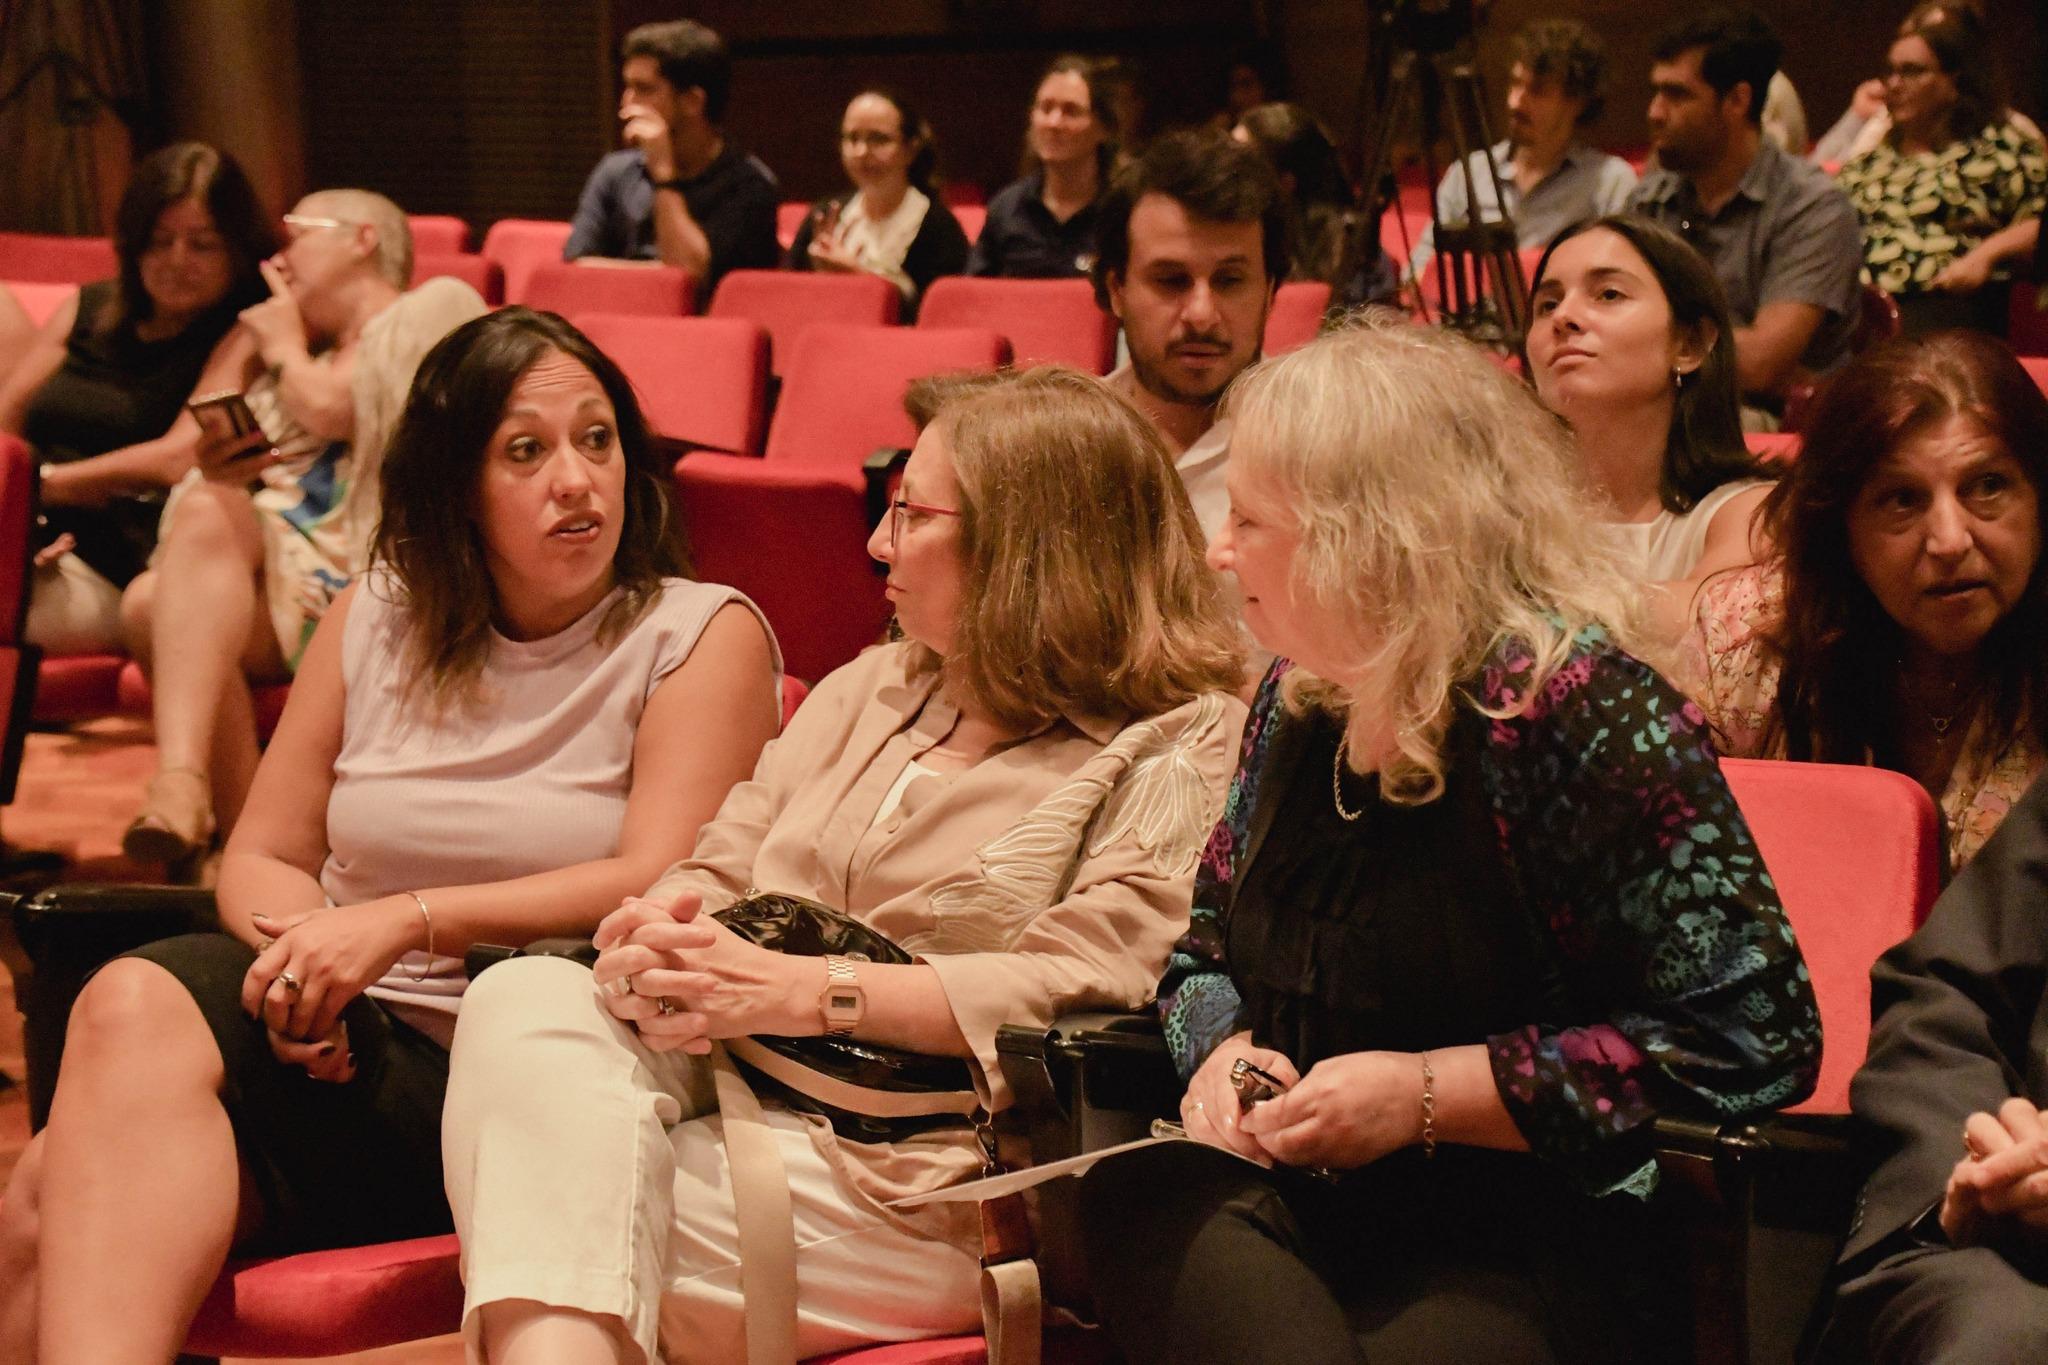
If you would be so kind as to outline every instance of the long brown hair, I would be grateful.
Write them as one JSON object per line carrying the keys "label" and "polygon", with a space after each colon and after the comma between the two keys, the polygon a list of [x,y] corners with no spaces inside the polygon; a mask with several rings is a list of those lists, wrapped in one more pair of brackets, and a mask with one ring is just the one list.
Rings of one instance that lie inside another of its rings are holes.
{"label": "long brown hair", "polygon": [[629,381],[612,361],[575,327],[555,314],[512,306],[474,319],[451,333],[426,354],[382,463],[381,516],[371,560],[386,567],[404,594],[412,685],[424,687],[434,708],[475,700],[475,683],[489,656],[496,592],[476,518],[476,498],[487,449],[518,379],[544,356],[557,351],[587,368],[602,386],[615,412],[617,442],[626,467],[623,522],[613,565],[620,596],[599,624],[599,640],[614,643],[652,603],[665,579],[687,572],[681,529],[671,506],[669,471],[657,453]]}
{"label": "long brown hair", "polygon": [[[1900,631],[1854,567],[1848,532],[1848,512],[1880,462],[1910,438],[1955,417],[1967,418],[2000,442],[2021,465],[2037,496],[2037,516],[2048,508],[2048,400],[2003,344],[1978,332],[1954,331],[1898,340],[1864,354],[1826,383],[1806,428],[1800,455],[1766,502],[1763,515],[1781,552],[1785,610],[1766,642],[1783,664],[1771,734],[1791,759],[1895,766],[1899,762],[1886,680],[1896,675],[1903,644]],[[2001,753],[2024,732],[2048,747],[2048,572],[2038,560],[2023,594],[1980,645],[1987,680],[1990,753]]]}
{"label": "long brown hair", "polygon": [[1064,367],[1042,365],[969,394],[942,408],[934,422],[948,443],[959,488],[965,587],[952,652],[941,664],[947,679],[1005,725],[1025,729],[1065,712],[1111,717],[1156,715],[1210,690],[1235,690],[1243,678],[1240,634],[1217,578],[1203,562],[1204,539],[1165,446],[1149,420],[1099,380]]}

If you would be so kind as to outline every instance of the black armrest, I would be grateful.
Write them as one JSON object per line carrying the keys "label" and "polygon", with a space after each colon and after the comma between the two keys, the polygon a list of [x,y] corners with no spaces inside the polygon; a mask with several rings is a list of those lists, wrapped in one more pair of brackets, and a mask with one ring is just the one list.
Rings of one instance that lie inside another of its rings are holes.
{"label": "black armrest", "polygon": [[52,887],[34,895],[0,897],[0,908],[5,910],[29,970],[15,974],[17,1002],[22,1014],[31,1129],[39,1129],[47,1119],[72,1004],[90,973],[115,956],[159,939],[219,927],[212,891],[181,886],[73,884]]}
{"label": "black armrest", "polygon": [[588,967],[593,965],[599,953],[590,939],[561,937],[534,940],[522,949],[499,944],[483,943],[472,944],[464,958],[465,973],[473,980],[489,967],[516,956],[550,956],[567,958]]}

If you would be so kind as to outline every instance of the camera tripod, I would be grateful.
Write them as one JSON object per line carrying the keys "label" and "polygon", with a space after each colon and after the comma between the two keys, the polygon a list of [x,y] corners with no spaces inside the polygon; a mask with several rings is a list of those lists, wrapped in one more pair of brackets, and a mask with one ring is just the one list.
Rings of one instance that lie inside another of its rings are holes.
{"label": "camera tripod", "polygon": [[[1436,259],[1433,292],[1414,282],[1423,316],[1455,329],[1477,343],[1507,352],[1518,345],[1528,320],[1528,290],[1506,192],[1507,182],[1494,155],[1486,94],[1476,63],[1475,21],[1470,0],[1399,0],[1375,14],[1388,45],[1387,75],[1366,166],[1371,221],[1377,223],[1397,202],[1392,160],[1404,136],[1416,137],[1431,191],[1430,228]],[[1436,151],[1447,135],[1453,155],[1451,174],[1464,176],[1467,222],[1443,223],[1434,191],[1443,176]],[[1499,217],[1480,222],[1480,206],[1490,202]]]}

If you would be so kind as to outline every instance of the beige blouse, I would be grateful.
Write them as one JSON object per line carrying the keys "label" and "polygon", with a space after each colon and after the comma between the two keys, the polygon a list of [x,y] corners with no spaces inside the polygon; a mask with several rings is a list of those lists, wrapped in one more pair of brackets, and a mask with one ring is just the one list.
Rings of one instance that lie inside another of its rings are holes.
{"label": "beige blouse", "polygon": [[[714,912],[754,889],[803,895],[843,910],[886,935],[936,971],[972,1055],[977,1089],[991,1111],[1011,1102],[995,1053],[995,1031],[1005,1023],[1044,1025],[1071,1009],[1137,1007],[1150,998],[1173,942],[1187,925],[1196,859],[1218,815],[1236,755],[1245,707],[1227,694],[1207,694],[1163,715],[1131,722],[1068,716],[966,770],[914,780],[894,813],[875,821],[876,810],[907,764],[933,748],[953,727],[958,710],[937,691],[935,674],[913,672],[914,646],[899,644],[874,649],[824,680],[700,834],[694,856],[669,869],[649,894],[658,900],[692,888]],[[814,1140],[829,1162],[876,1204],[978,1175],[982,1160],[971,1133],[946,1129],[891,1144],[841,1142],[821,1118],[813,1123]],[[973,1207],[922,1208],[900,1222],[971,1245]]]}
{"label": "beige blouse", "polygon": [[[1754,565],[1712,579],[1699,594],[1694,628],[1680,647],[1678,682],[1696,699],[1714,728],[1720,750],[1730,757],[1782,758],[1783,742],[1769,739],[1782,665],[1763,636],[1783,615],[1782,577],[1772,565]],[[1985,754],[1980,734],[1973,730],[1939,800],[1945,826],[1948,867],[1957,872],[1981,848],[2043,767],[2044,756],[2024,734],[2001,753]]]}

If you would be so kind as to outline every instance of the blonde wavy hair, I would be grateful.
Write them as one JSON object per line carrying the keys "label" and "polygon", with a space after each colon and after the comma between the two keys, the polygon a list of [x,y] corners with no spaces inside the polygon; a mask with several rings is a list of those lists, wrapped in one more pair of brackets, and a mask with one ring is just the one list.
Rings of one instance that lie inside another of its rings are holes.
{"label": "blonde wavy hair", "polygon": [[1042,366],[947,394],[932,421],[949,446],[959,493],[964,591],[950,655],[924,660],[1005,724],[1027,729],[1066,711],[1103,716],[1150,716],[1168,710],[1206,691],[1237,689],[1244,675],[1241,639],[1219,580],[1203,562],[1204,540],[1166,448],[1150,421],[1098,379],[1065,367]]}
{"label": "blonde wavy hair", "polygon": [[1337,626],[1343,637],[1331,643],[1343,676],[1320,679],[1297,667],[1286,685],[1286,702],[1298,712],[1316,708],[1344,719],[1349,761],[1362,772],[1376,765],[1386,799],[1407,805],[1431,801],[1444,790],[1442,746],[1466,682],[1505,641],[1518,641],[1532,652],[1535,667],[1509,708],[1483,713],[1497,718],[1521,714],[1568,655],[1575,635],[1596,622],[1624,645],[1635,632],[1638,600],[1615,541],[1601,531],[1602,515],[1578,481],[1569,436],[1524,387],[1472,345],[1449,334],[1385,317],[1365,316],[1242,375],[1225,400],[1234,423],[1231,456],[1244,494],[1292,514],[1301,532],[1291,571],[1296,591]]}

